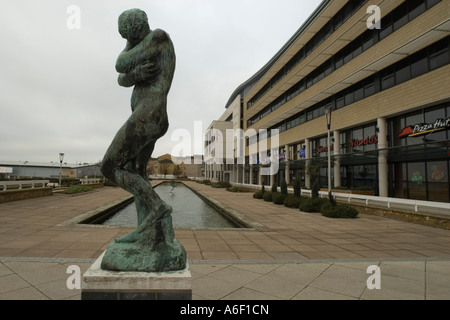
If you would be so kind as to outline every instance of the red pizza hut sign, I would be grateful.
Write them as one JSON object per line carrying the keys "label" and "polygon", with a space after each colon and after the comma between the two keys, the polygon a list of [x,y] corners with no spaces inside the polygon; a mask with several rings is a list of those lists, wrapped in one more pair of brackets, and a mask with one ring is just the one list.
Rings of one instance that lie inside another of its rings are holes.
{"label": "red pizza hut sign", "polygon": [[402,132],[398,136],[399,139],[410,137],[415,137],[432,133],[444,130],[450,130],[450,116],[446,119],[437,119],[433,124],[427,123],[423,123],[417,124],[404,128]]}

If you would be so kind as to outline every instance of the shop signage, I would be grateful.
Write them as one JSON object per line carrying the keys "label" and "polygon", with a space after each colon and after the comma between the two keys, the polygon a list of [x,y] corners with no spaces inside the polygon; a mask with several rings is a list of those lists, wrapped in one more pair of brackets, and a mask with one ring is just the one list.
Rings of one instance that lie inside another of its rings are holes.
{"label": "shop signage", "polygon": [[350,142],[351,147],[354,148],[366,145],[378,144],[378,137],[379,136],[375,135],[371,137],[367,137],[366,139],[351,139]]}
{"label": "shop signage", "polygon": [[[325,147],[321,146],[317,146],[316,151],[318,153],[328,152],[328,148],[326,145]],[[332,144],[330,148],[331,151],[334,151],[334,144]]]}
{"label": "shop signage", "polygon": [[302,148],[299,150],[299,154],[300,158],[306,158],[306,149],[304,148]]}
{"label": "shop signage", "polygon": [[404,128],[402,132],[398,136],[399,139],[409,137],[415,137],[432,133],[444,130],[450,130],[450,117],[449,117],[445,119],[438,119],[433,123],[423,123],[417,124]]}
{"label": "shop signage", "polygon": [[0,173],[13,173],[13,168],[9,167],[0,167]]}

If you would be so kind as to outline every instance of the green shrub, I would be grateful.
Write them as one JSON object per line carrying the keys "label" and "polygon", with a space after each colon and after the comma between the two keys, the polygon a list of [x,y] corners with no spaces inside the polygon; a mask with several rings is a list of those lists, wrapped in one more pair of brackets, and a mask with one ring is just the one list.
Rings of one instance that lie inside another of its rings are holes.
{"label": "green shrub", "polygon": [[79,193],[88,192],[93,190],[93,188],[88,186],[82,185],[75,185],[70,187],[63,192],[66,194],[75,194]]}
{"label": "green shrub", "polygon": [[264,191],[263,197],[264,201],[271,202],[272,200],[272,192],[270,192],[266,191],[265,193]]}
{"label": "green shrub", "polygon": [[283,179],[280,186],[280,190],[282,194],[287,195],[288,193],[288,187],[286,181]]}
{"label": "green shrub", "polygon": [[355,218],[358,216],[359,212],[354,208],[350,206],[345,204],[341,204],[334,206],[330,203],[325,203],[321,208],[321,212],[323,216],[331,218]]}
{"label": "green shrub", "polygon": [[300,178],[296,177],[294,180],[293,186],[294,190],[294,195],[298,197],[302,196],[301,195],[301,182]]}
{"label": "green shrub", "polygon": [[299,207],[300,211],[307,212],[321,212],[321,207],[325,204],[329,203],[329,200],[324,198],[301,198]]}
{"label": "green shrub", "polygon": [[314,212],[314,208],[313,199],[311,198],[303,198],[300,200],[299,209],[300,211],[307,212]]}
{"label": "green shrub", "polygon": [[278,192],[278,188],[276,183],[274,183],[271,188],[271,192],[274,193],[274,192]]}
{"label": "green shrub", "polygon": [[218,182],[213,183],[212,182],[211,187],[218,188],[231,188],[232,186],[229,182],[225,181],[220,181]]}
{"label": "green shrub", "polygon": [[263,193],[262,191],[258,191],[253,194],[253,198],[258,199],[263,199]]}
{"label": "green shrub", "polygon": [[229,188],[227,188],[227,191],[232,192],[254,192],[253,190],[248,188],[237,186],[233,186]]}
{"label": "green shrub", "polygon": [[272,193],[272,200],[274,204],[283,205],[285,200],[287,196],[287,195],[278,192],[276,193]]}
{"label": "green shrub", "polygon": [[301,198],[294,195],[288,195],[285,199],[284,204],[286,207],[293,208],[297,208],[298,210],[300,203]]}
{"label": "green shrub", "polygon": [[329,199],[325,198],[315,198],[313,199],[313,203],[315,211],[316,212],[320,212],[321,208],[324,204],[326,204],[330,202]]}

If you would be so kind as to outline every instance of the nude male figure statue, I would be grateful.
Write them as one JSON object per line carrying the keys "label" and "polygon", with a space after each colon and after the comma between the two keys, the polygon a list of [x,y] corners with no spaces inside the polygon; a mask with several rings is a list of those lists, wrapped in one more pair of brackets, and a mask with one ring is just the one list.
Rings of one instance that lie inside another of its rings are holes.
{"label": "nude male figure statue", "polygon": [[[173,232],[170,219],[170,228],[164,229],[168,222],[172,208],[161,200],[151,186],[146,173],[146,167],[154,148],[156,141],[165,134],[168,128],[167,101],[167,96],[171,86],[175,68],[175,54],[172,42],[168,34],[160,29],[150,30],[146,13],[139,9],[131,9],[122,13],[119,18],[119,32],[123,38],[127,39],[126,47],[119,56],[116,63],[116,69],[119,73],[118,82],[120,86],[129,87],[134,86],[131,99],[132,114],[117,132],[102,161],[101,170],[104,176],[134,195],[138,217],[138,225],[136,230],[120,238],[115,239],[115,243],[144,245],[148,248],[158,244],[147,243],[161,238],[158,234],[166,232],[170,235],[165,238],[173,238]],[[177,240],[169,239],[171,243]],[[159,222],[159,227],[154,226]]]}

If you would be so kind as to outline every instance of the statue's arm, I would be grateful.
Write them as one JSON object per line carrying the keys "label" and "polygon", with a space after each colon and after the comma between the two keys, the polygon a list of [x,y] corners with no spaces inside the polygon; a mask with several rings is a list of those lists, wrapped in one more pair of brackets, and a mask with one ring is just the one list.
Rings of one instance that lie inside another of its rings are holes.
{"label": "statue's arm", "polygon": [[141,81],[150,80],[158,74],[159,68],[152,63],[146,63],[141,65],[136,66],[131,72],[127,73],[123,73],[119,74],[118,81],[119,85],[125,87],[130,87]]}

